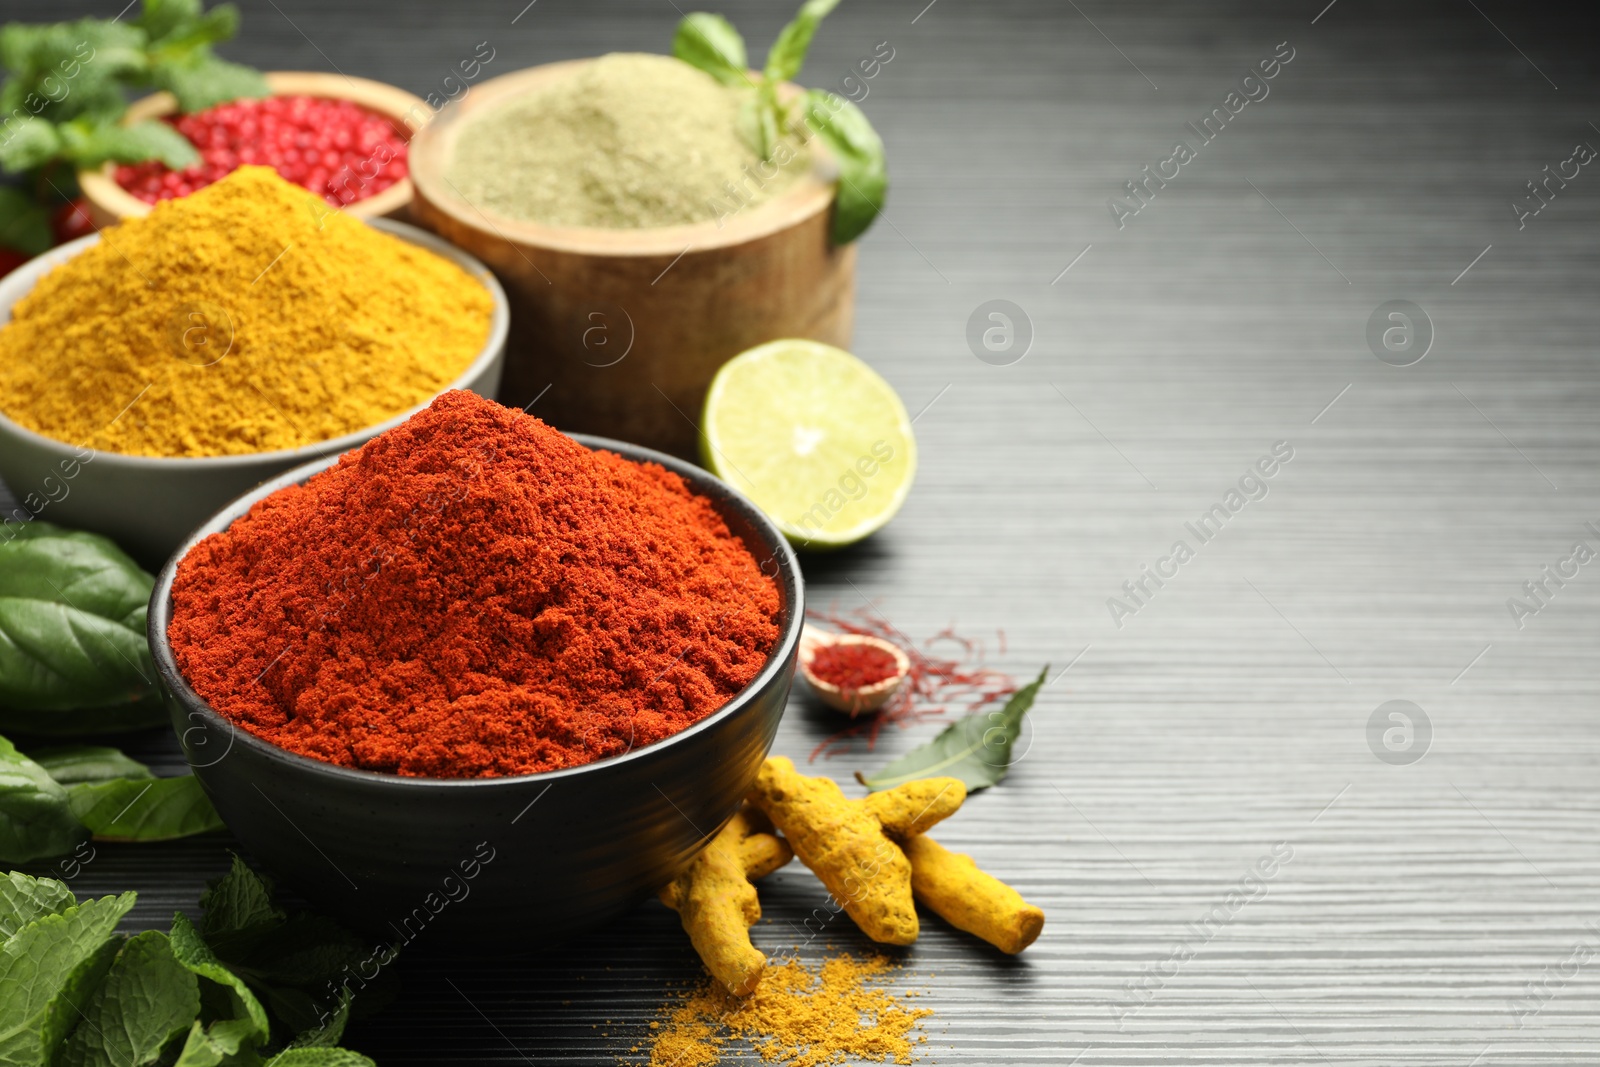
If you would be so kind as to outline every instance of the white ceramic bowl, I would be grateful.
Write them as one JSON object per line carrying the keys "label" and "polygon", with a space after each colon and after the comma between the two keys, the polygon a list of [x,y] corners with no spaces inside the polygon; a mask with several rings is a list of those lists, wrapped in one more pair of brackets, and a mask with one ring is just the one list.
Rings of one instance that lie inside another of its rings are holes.
{"label": "white ceramic bowl", "polygon": [[[41,520],[107,535],[148,568],[158,567],[194,530],[232,500],[275,474],[310,461],[349,450],[397,425],[432,401],[432,397],[413,408],[366,429],[299,448],[241,455],[182,458],[150,457],[84,449],[28,430],[0,412],[0,477],[16,498]],[[491,398],[499,388],[509,319],[508,301],[499,283],[480,261],[428,232],[382,218],[365,220],[372,226],[451,260],[482,282],[494,300],[489,335],[483,350],[448,389],[466,389]],[[0,327],[9,322],[12,308],[46,273],[100,239],[97,234],[75,240],[33,259],[0,280]]]}

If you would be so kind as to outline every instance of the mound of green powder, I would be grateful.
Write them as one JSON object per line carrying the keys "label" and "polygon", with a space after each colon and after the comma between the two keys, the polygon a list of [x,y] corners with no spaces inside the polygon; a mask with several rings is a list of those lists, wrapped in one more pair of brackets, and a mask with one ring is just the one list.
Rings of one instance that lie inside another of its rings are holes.
{"label": "mound of green powder", "polygon": [[453,186],[476,207],[525,221],[556,225],[628,229],[677,225],[713,219],[757,205],[786,189],[810,164],[805,150],[788,141],[774,153],[774,162],[762,161],[740,136],[737,124],[743,90],[725,87],[706,74],[672,57],[618,52],[600,58],[556,83],[466,117],[445,172]]}

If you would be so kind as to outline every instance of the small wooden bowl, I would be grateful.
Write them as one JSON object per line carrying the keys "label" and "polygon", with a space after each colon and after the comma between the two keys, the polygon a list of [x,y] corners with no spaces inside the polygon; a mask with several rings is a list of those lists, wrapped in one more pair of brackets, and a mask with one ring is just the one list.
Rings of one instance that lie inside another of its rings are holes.
{"label": "small wooden bowl", "polygon": [[836,167],[815,138],[810,144],[817,166],[771,200],[725,218],[688,225],[642,229],[546,226],[482,210],[461,196],[445,175],[447,163],[468,116],[572,76],[592,59],[541,65],[482,82],[416,134],[409,157],[416,197],[412,208],[416,221],[483,260],[498,275],[512,302],[512,323],[502,401],[521,407],[539,401],[534,413],[567,431],[603,434],[685,456],[696,454],[700,413],[710,380],[723,363],[746,349],[780,338],[800,336],[848,349],[853,322],[855,245],[834,246],[830,234]]}
{"label": "small wooden bowl", "polygon": [[[896,693],[909,674],[910,662],[905,653],[891,642],[867,635],[826,633],[807,624],[802,631],[799,647],[798,665],[805,680],[824,703],[853,717],[877,711]],[[869,645],[893,655],[897,669],[896,674],[878,683],[858,689],[845,689],[819,678],[812,671],[812,660],[821,647],[841,645]]]}
{"label": "small wooden bowl", "polygon": [[[274,96],[302,96],[347,100],[390,119],[399,131],[411,132],[431,118],[433,111],[420,98],[396,87],[375,81],[319,72],[268,72],[264,76]],[[90,216],[97,228],[148,214],[153,206],[132,195],[115,180],[116,162],[110,162],[95,170],[80,170],[76,176],[90,209]],[[354,201],[342,210],[362,218],[402,215],[414,196],[409,176],[370,197]],[[176,99],[164,90],[131,103],[123,119],[125,123],[161,118],[176,112]]]}

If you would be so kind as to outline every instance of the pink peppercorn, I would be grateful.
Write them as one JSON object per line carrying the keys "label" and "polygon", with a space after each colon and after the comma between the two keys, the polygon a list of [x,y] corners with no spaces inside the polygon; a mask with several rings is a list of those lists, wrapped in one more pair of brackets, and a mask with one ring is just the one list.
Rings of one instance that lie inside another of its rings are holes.
{"label": "pink peppercorn", "polygon": [[276,96],[227,102],[207,110],[166,120],[196,146],[201,161],[178,172],[157,161],[119,166],[114,174],[118,183],[135,197],[148,203],[185,195],[220,179],[242,164],[272,165],[282,177],[317,194],[334,206],[344,206],[378,193],[406,176],[407,140],[395,122],[349,101],[301,96]]}

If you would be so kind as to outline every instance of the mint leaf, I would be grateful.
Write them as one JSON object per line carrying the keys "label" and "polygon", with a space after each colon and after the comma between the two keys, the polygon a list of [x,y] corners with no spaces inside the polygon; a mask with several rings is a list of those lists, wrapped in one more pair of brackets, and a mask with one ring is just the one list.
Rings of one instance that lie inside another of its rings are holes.
{"label": "mint leaf", "polygon": [[742,37],[727,19],[720,15],[703,12],[693,12],[683,17],[678,24],[672,44],[672,54],[680,60],[705,72],[726,86],[738,86],[750,82],[745,45]]}
{"label": "mint leaf", "polygon": [[182,59],[165,62],[152,69],[152,80],[157,86],[170,90],[177,99],[180,110],[190,113],[240,98],[257,98],[269,95],[270,91],[263,76],[252,68],[224,60],[208,54],[197,54]]}
{"label": "mint leaf", "polygon": [[0,245],[33,256],[48,250],[54,244],[49,214],[37,200],[19,188],[0,185]]}
{"label": "mint leaf", "polygon": [[281,925],[286,920],[286,913],[272,902],[271,884],[254,872],[237,854],[232,854],[232,867],[228,874],[209,884],[200,897],[200,905],[205,910],[200,930],[209,942],[221,936]]}
{"label": "mint leaf", "polygon": [[0,862],[17,863],[66,854],[87,837],[87,832],[72,814],[67,791],[52,779],[44,769],[21,753],[6,739],[0,737]]}
{"label": "mint leaf", "polygon": [[348,1023],[353,996],[349,988],[346,986],[341,989],[338,1005],[329,1016],[326,1022],[303,1031],[294,1038],[289,1046],[295,1048],[319,1048],[336,1046],[341,1038]]}
{"label": "mint leaf", "polygon": [[82,1012],[107,976],[124,939],[118,935],[107,940],[92,954],[75,968],[60,990],[47,1005],[41,1029],[40,1044],[43,1056],[42,1064],[58,1065],[62,1045],[83,1017]]}
{"label": "mint leaf", "polygon": [[139,14],[131,23],[142,30],[150,42],[157,43],[182,33],[189,26],[204,15],[202,0],[144,0]]}
{"label": "mint leaf", "polygon": [[304,1047],[291,1047],[273,1056],[269,1061],[272,1067],[377,1067],[370,1058],[355,1052],[340,1048]]}
{"label": "mint leaf", "polygon": [[123,22],[84,19],[74,22],[43,25],[9,24],[0,30],[0,59],[10,74],[0,92],[0,111],[9,116],[34,115],[48,122],[61,123],[86,115],[100,120],[118,117],[126,107],[121,88],[124,81],[138,77],[146,69],[145,36],[139,29]]}
{"label": "mint leaf", "polygon": [[76,899],[64,883],[51,879],[35,878],[19,872],[13,871],[0,877],[0,939],[9,938],[24,926],[42,917],[59,914],[76,904]]}
{"label": "mint leaf", "polygon": [[832,152],[838,164],[839,177],[831,237],[836,244],[846,244],[856,239],[870,227],[885,204],[888,185],[885,154],[882,142],[866,117],[854,103],[826,91],[813,89],[806,91],[800,120],[818,135]]}
{"label": "mint leaf", "polygon": [[197,977],[175,959],[166,933],[148,930],[124,942],[100,988],[82,1009],[82,1022],[72,1033],[62,1050],[59,1067],[98,1067],[104,1063],[124,1067],[141,1067],[154,1062],[168,1043],[189,1029],[200,1012]]}
{"label": "mint leaf", "polygon": [[255,1042],[255,1030],[248,1020],[222,1020],[205,1027],[196,1020],[173,1067],[218,1067]]}
{"label": "mint leaf", "polygon": [[947,776],[960,778],[970,790],[996,785],[1007,776],[1012,746],[1020,732],[1022,719],[1031,706],[1048,672],[1047,665],[1035,680],[1017,690],[999,712],[976,713],[952,723],[932,741],[893,761],[869,778],[857,772],[856,779],[873,791],[887,789],[920,778]]}
{"label": "mint leaf", "polygon": [[765,77],[772,82],[788,81],[798,75],[801,70],[812,40],[821,20],[838,5],[839,0],[806,0],[793,20],[784,27],[769,52],[765,68]]}
{"label": "mint leaf", "polygon": [[58,129],[48,120],[26,114],[19,118],[14,113],[0,120],[0,168],[13,174],[39,166],[53,158],[61,151],[64,141]]}
{"label": "mint leaf", "polygon": [[148,767],[128,757],[118,749],[105,746],[74,745],[41,748],[31,751],[29,756],[49,773],[51,777],[63,786],[120,779],[148,779],[154,777]]}
{"label": "mint leaf", "polygon": [[[210,942],[221,961],[247,982],[266,1006],[271,1016],[293,1034],[319,1026],[332,1006],[326,994],[356,973],[365,960],[375,957],[372,945],[322,915],[300,912],[278,926],[218,937]],[[392,971],[380,970],[374,979],[363,981],[361,1004],[364,1010],[379,1004],[388,992]]]}
{"label": "mint leaf", "polygon": [[171,933],[172,949],[177,960],[195,974],[227,990],[232,1008],[232,1017],[248,1024],[247,1032],[252,1043],[265,1042],[269,1033],[269,1023],[265,1010],[243,980],[220,961],[201,937],[188,918],[178,912],[174,917]]}
{"label": "mint leaf", "polygon": [[89,126],[82,119],[61,127],[64,156],[79,168],[94,169],[109,161],[133,163],[156,159],[174,170],[180,170],[199,161],[199,155],[192,143],[168,123],[157,120],[146,120],[126,126],[109,121]]}
{"label": "mint leaf", "polygon": [[137,895],[131,892],[84,902],[55,915],[46,916],[28,924],[0,946],[0,1064],[37,1064],[44,1061],[46,1011],[81,966],[92,959],[112,937],[117,925],[133,904]]}
{"label": "mint leaf", "polygon": [[167,840],[222,829],[224,825],[197,780],[191,774],[170,778],[124,779],[75,785],[68,790],[68,801],[72,814],[99,839],[148,841]]}

